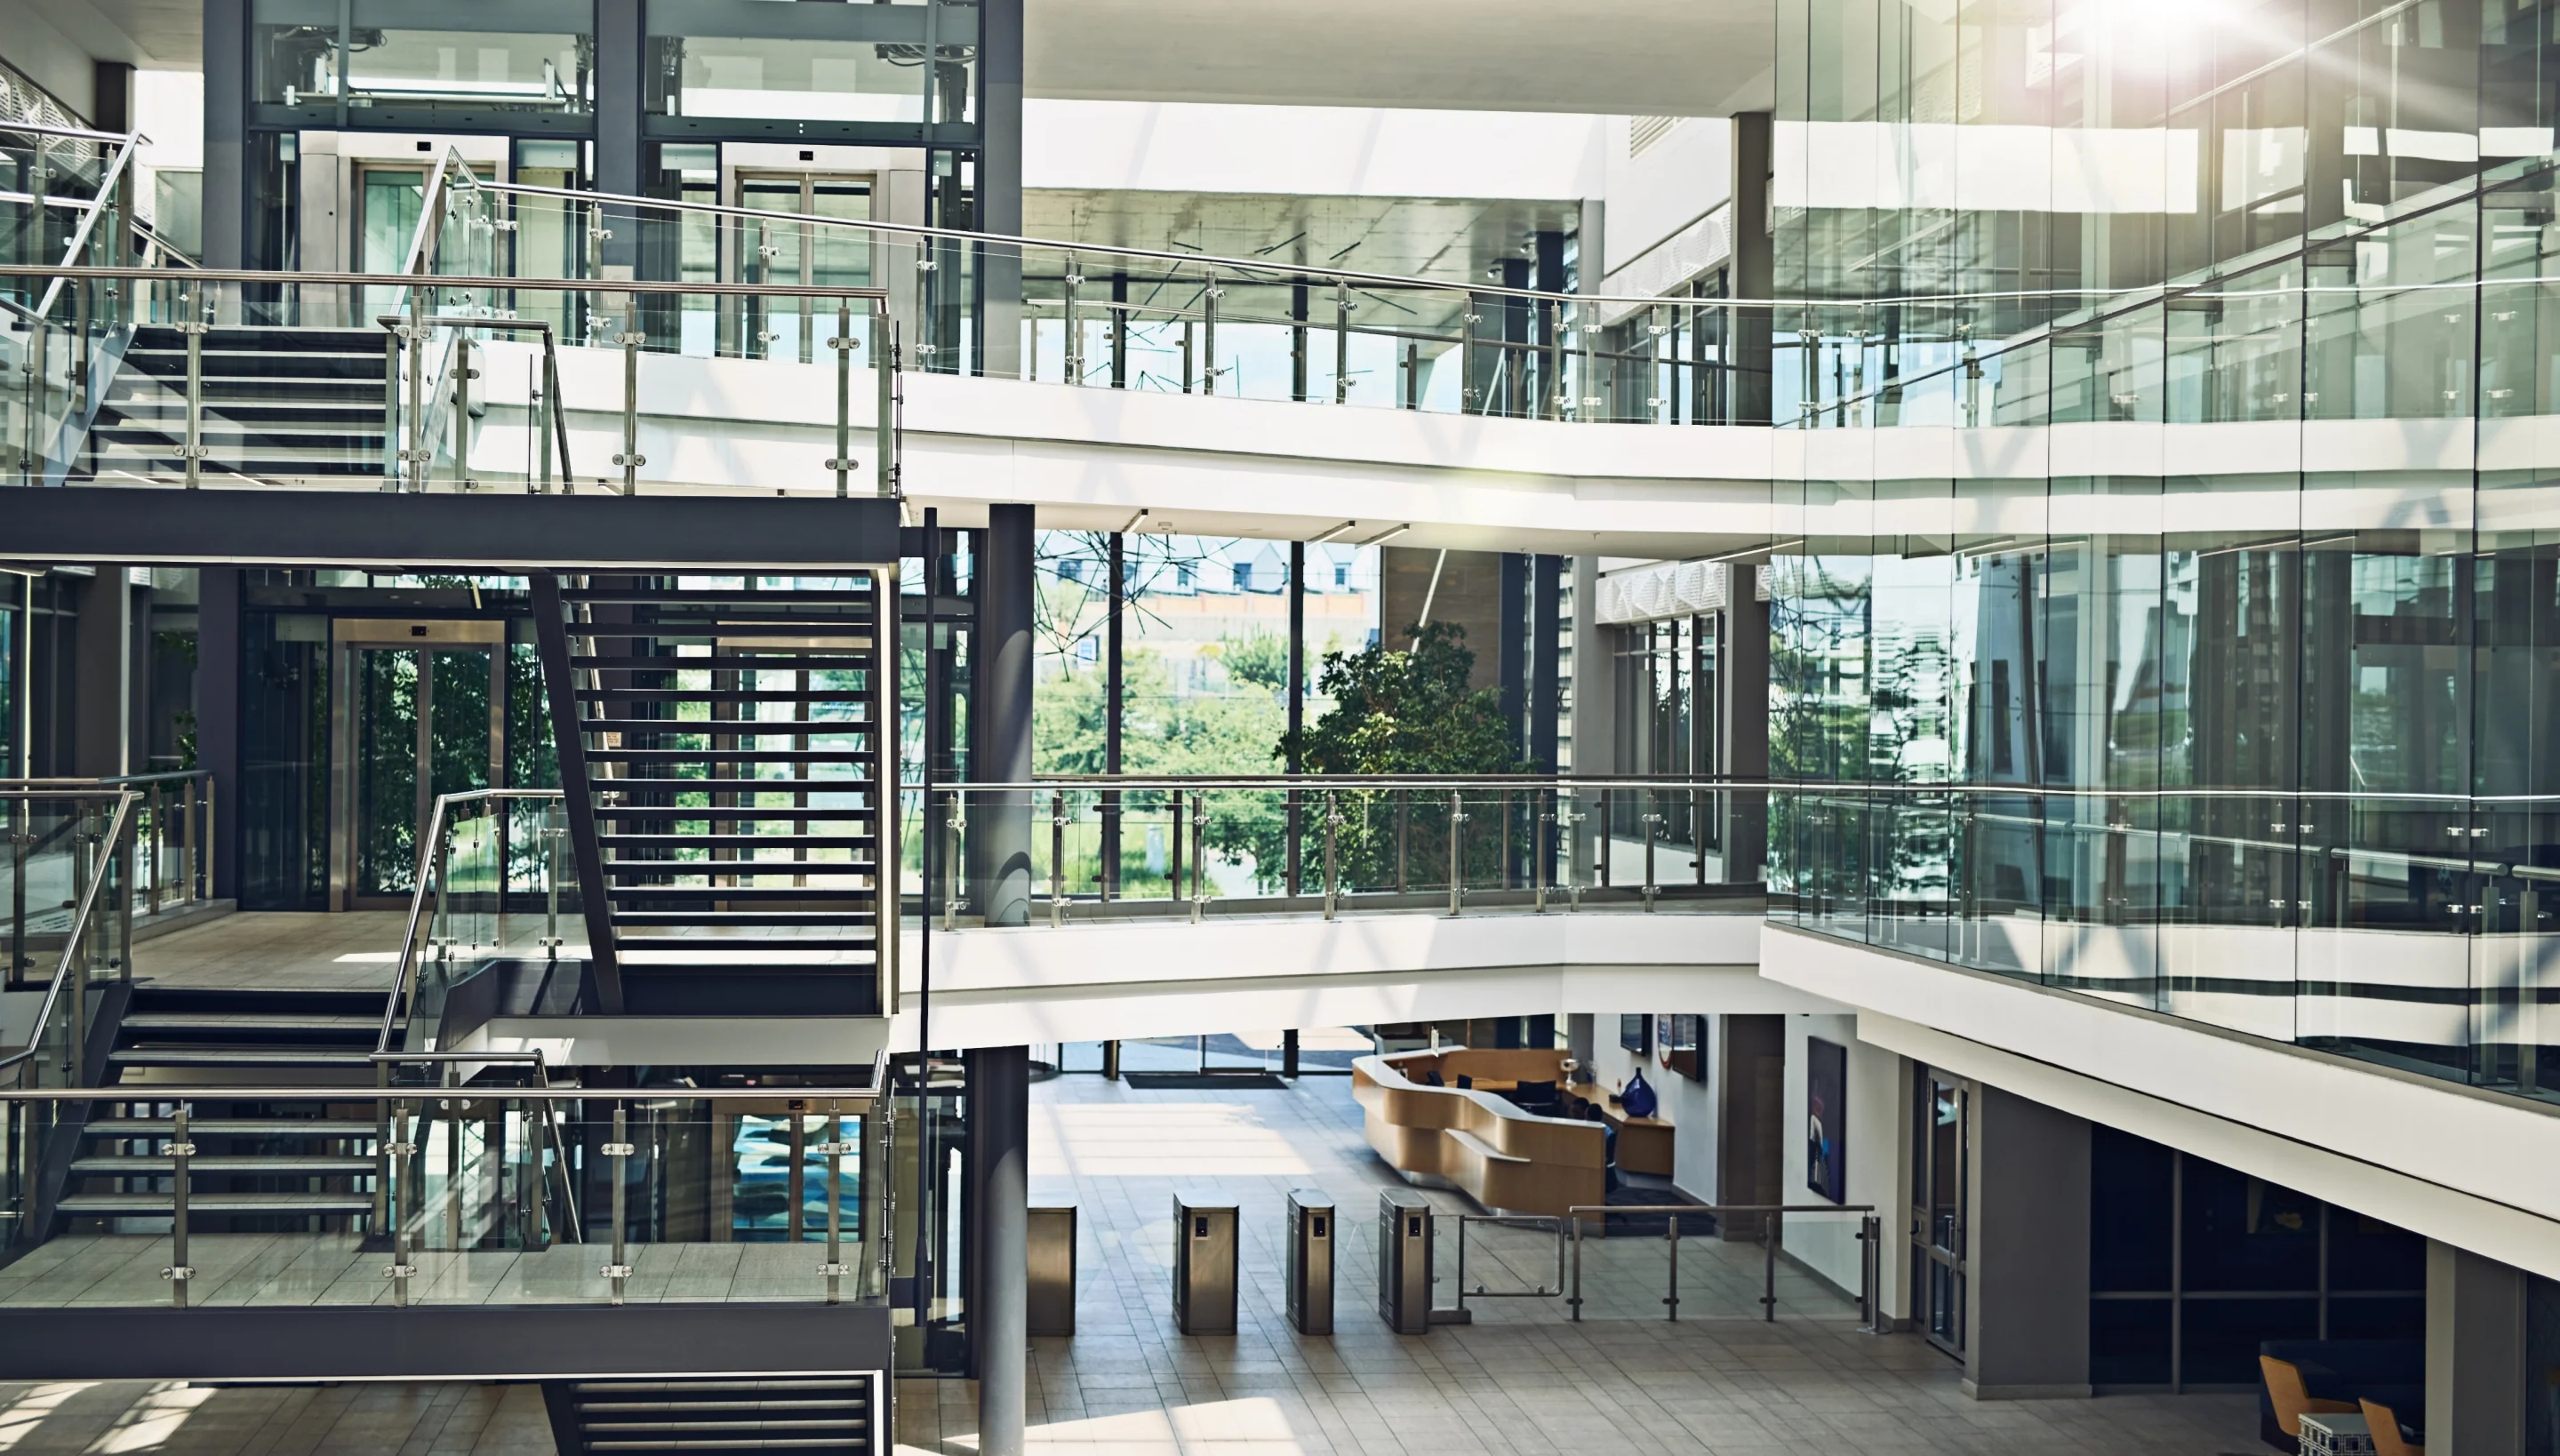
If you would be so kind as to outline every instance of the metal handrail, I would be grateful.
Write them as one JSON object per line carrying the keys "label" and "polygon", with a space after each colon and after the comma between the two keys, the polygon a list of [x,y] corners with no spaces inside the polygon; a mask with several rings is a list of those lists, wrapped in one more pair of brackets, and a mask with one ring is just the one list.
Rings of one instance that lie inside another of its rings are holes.
{"label": "metal handrail", "polygon": [[[574,488],[574,473],[569,454],[569,437],[565,427],[565,410],[559,401],[560,383],[555,332],[549,321],[517,318],[473,319],[471,327],[512,332],[533,332],[540,335],[544,364],[544,394],[551,406],[547,411],[551,417],[555,446],[560,455],[562,477]],[[377,315],[376,322],[388,330],[396,331],[405,325],[402,314]]]}
{"label": "metal handrail", "polygon": [[[143,134],[137,131],[126,134],[112,161],[102,176],[96,196],[98,201],[86,211],[67,243],[64,254],[67,263],[81,255],[105,202],[117,187],[130,159],[143,139]],[[57,275],[49,285],[36,307],[38,317],[49,316],[67,280]]]}
{"label": "metal handrail", "polygon": [[[189,281],[339,286],[432,287],[540,292],[860,299],[885,302],[889,292],[880,287],[797,283],[785,287],[726,282],[633,279],[572,279],[472,275],[304,271],[290,272],[233,268],[191,267],[185,271]],[[169,268],[66,264],[0,264],[0,275],[70,279],[165,281],[172,276]],[[490,322],[474,318],[475,327]]]}
{"label": "metal handrail", "polygon": [[[421,837],[419,859],[401,949],[387,997],[373,1058],[379,1061],[408,1059],[404,1054],[391,1054],[390,1038],[404,996],[413,996],[420,928],[431,904],[430,887],[441,885],[437,870],[449,805],[503,799],[563,799],[565,793],[560,789],[501,788],[476,790],[436,797],[425,834]],[[505,1060],[521,1059],[510,1055],[475,1056],[470,1059]]]}
{"label": "metal handrail", "polygon": [[139,131],[120,133],[19,120],[0,119],[0,132],[42,135],[112,142],[151,143],[151,138]]}
{"label": "metal handrail", "polygon": [[1782,1231],[1781,1218],[1788,1213],[1851,1213],[1859,1215],[1861,1289],[1857,1294],[1865,1333],[1883,1333],[1881,1317],[1881,1226],[1876,1205],[1867,1204],[1826,1204],[1570,1206],[1564,1216],[1571,1229],[1570,1295],[1566,1298],[1571,1320],[1580,1323],[1583,1226],[1591,1215],[1600,1215],[1604,1228],[1606,1215],[1667,1215],[1665,1237],[1669,1253],[1669,1284],[1665,1304],[1669,1321],[1679,1320],[1679,1249],[1681,1215],[1755,1213],[1760,1215],[1765,1287],[1760,1300],[1763,1322],[1775,1322],[1775,1272]]}
{"label": "metal handrail", "polygon": [[[46,993],[32,1022],[29,1046],[0,1058],[0,1070],[18,1066],[33,1058],[43,1048],[43,1029],[49,1023],[76,966],[80,964],[85,948],[84,943],[103,887],[114,877],[102,872],[108,858],[124,840],[139,794],[127,791],[118,796],[115,813],[102,843],[101,872],[91,876],[80,897]],[[73,1051],[76,1062],[80,1055],[80,1048]],[[129,894],[129,885],[118,892]]]}
{"label": "metal handrail", "polygon": [[1738,775],[1591,775],[1526,773],[1516,775],[1337,775],[1305,774],[1177,776],[1117,775],[1042,775],[1027,781],[936,783],[936,795],[1046,790],[1140,791],[1157,790],[1366,790],[1404,788],[1435,790],[1570,790],[1611,789],[1788,794],[1883,794],[1918,797],[1969,795],[2061,798],[2299,800],[2459,805],[2560,803],[2560,794],[2463,794],[2438,792],[2187,787],[2083,787],[1981,782],[1917,783],[1840,779],[1785,779]]}
{"label": "metal handrail", "polygon": [[338,1102],[385,1102],[416,1100],[423,1096],[458,1094],[552,1102],[615,1102],[830,1100],[866,1102],[886,1094],[886,1088],[785,1085],[697,1087],[677,1085],[644,1085],[623,1087],[518,1086],[447,1089],[413,1086],[367,1086],[351,1084],[310,1084],[295,1086],[266,1086],[245,1084],[168,1085],[149,1083],[87,1087],[22,1088],[0,1087],[0,1102],[67,1102],[217,1099],[244,1101],[303,1100]]}

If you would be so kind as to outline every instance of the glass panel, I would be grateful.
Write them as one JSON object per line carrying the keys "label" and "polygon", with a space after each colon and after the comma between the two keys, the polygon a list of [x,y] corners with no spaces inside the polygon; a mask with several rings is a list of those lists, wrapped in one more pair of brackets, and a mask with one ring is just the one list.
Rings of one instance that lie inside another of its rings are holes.
{"label": "glass panel", "polygon": [[424,706],[419,679],[419,654],[409,650],[361,649],[355,652],[356,761],[354,767],[355,886],[357,894],[405,894],[415,887],[418,824],[418,728]]}
{"label": "glass panel", "polygon": [[491,692],[492,654],[488,649],[438,650],[428,654],[433,675],[430,724],[431,783],[429,798],[491,787],[493,718]]}

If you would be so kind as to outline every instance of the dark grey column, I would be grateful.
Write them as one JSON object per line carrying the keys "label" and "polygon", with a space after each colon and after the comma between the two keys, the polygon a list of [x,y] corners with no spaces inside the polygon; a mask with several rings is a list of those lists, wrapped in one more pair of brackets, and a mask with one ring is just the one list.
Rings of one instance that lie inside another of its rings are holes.
{"label": "dark grey column", "polygon": [[[1768,605],[1757,597],[1758,568],[1746,566],[1728,566],[1728,600],[1722,615],[1724,634],[1719,665],[1721,731],[1725,757],[1718,770],[1736,778],[1764,779],[1768,771],[1769,639]],[[1725,882],[1748,883],[1761,878],[1767,840],[1767,794],[1729,793],[1723,834]]]}
{"label": "dark grey column", "polygon": [[[1288,637],[1286,647],[1286,728],[1293,744],[1303,728],[1306,697],[1305,628],[1305,602],[1306,543],[1291,542],[1288,566]],[[1301,831],[1304,805],[1294,790],[1287,799],[1285,890],[1290,896],[1298,895],[1303,888],[1304,856]],[[1293,746],[1283,766],[1292,775],[1301,771],[1301,756]]]}
{"label": "dark grey column", "polygon": [[[1123,771],[1125,665],[1124,606],[1126,590],[1125,536],[1114,532],[1108,539],[1106,570],[1107,598],[1104,773],[1117,774]],[[1122,807],[1116,791],[1104,795],[1102,810],[1101,895],[1106,899],[1116,897],[1120,889],[1120,860]]]}
{"label": "dark grey column", "polygon": [[102,563],[81,589],[74,631],[75,672],[74,738],[70,757],[74,774],[84,777],[106,777],[130,772],[131,634],[131,592],[124,566]]}
{"label": "dark grey column", "polygon": [[[1774,1014],[1723,1014],[1712,1017],[1713,1074],[1719,1077],[1714,1202],[1738,1205],[1787,1203],[1784,1173],[1786,1138],[1785,1088],[1786,1017]],[[1759,1234],[1748,1216],[1724,1223],[1721,1235],[1728,1241],[1754,1241]]]}
{"label": "dark grey column", "polygon": [[1565,557],[1541,554],[1532,559],[1530,574],[1529,707],[1529,760],[1540,772],[1555,773],[1558,764],[1561,704],[1560,687],[1560,656],[1562,589]]}
{"label": "dark grey column", "polygon": [[1502,710],[1511,727],[1514,753],[1524,760],[1531,754],[1527,692],[1528,556],[1516,552],[1505,552],[1499,559],[1497,642],[1497,670]]}
{"label": "dark grey column", "polygon": [[205,0],[203,7],[203,107],[202,242],[205,265],[216,268],[239,268],[245,260],[247,162],[245,144],[248,106],[247,54],[247,0]]}
{"label": "dark grey column", "polygon": [[240,705],[243,573],[238,568],[207,566],[200,571],[197,694],[198,766],[210,772],[215,799],[214,834],[210,855],[214,897],[237,897],[240,891]]}
{"label": "dark grey column", "polygon": [[[1765,112],[1735,114],[1731,121],[1732,174],[1730,280],[1733,297],[1764,300],[1774,296],[1774,248],[1769,206],[1771,116]],[[1732,327],[1733,387],[1728,396],[1734,424],[1770,423],[1772,321],[1765,310],[1736,310]]]}
{"label": "dark grey column", "polygon": [[1023,1456],[1027,1425],[1028,1048],[1008,1047],[968,1052],[970,1155],[978,1197],[973,1226],[977,1238],[972,1285],[977,1301],[967,1314],[977,1352],[979,1451],[985,1456]]}
{"label": "dark grey column", "polygon": [[[973,777],[982,782],[1021,783],[1033,776],[1033,752],[1035,509],[1027,504],[991,506],[979,592],[976,695],[979,734]],[[989,925],[1028,924],[1032,880],[1032,801],[1027,791],[971,795],[970,875],[974,895]]]}
{"label": "dark grey column", "polygon": [[[644,106],[645,28],[640,0],[597,0],[595,15],[595,186],[601,193],[632,196],[642,193],[641,119]],[[601,243],[600,262],[604,267],[621,269],[619,276],[634,277],[640,254],[641,218],[627,209],[607,209],[605,225],[612,236]]]}
{"label": "dark grey column", "polygon": [[2483,1456],[2524,1450],[2523,1415],[2528,1394],[2523,1337],[2527,1289],[2522,1271],[2460,1248],[2431,1240],[2428,1246],[2426,1301],[2426,1447],[2432,1456]]}
{"label": "dark grey column", "polygon": [[1977,1398],[2030,1398],[2089,1395],[2089,1336],[2091,1146],[2089,1123],[2079,1118],[1994,1087],[1982,1087],[1970,1100],[1974,1124],[1968,1181],[1966,1373],[1961,1387]]}
{"label": "dark grey column", "polygon": [[[1024,0],[979,0],[982,146],[977,177],[980,230],[996,236],[1019,236],[1022,230],[1022,130],[1024,76]],[[980,370],[989,377],[1017,378],[1021,370],[1020,311],[1022,262],[1017,249],[988,246],[979,269],[983,317]]]}

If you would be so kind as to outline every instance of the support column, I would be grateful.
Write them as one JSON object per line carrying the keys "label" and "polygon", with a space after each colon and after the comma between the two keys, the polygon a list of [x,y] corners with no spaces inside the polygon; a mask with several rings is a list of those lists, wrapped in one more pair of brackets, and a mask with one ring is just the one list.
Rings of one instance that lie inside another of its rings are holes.
{"label": "support column", "polygon": [[1970,1099],[1974,1124],[1968,1181],[1965,1393],[1981,1399],[2089,1396],[2089,1336],[2091,1140],[2087,1121],[1987,1085]]}
{"label": "support column", "polygon": [[1511,728],[1512,749],[1517,758],[1530,757],[1527,682],[1529,557],[1515,551],[1500,555],[1497,605],[1497,670],[1502,711]]}
{"label": "support column", "polygon": [[[1019,236],[1022,230],[1022,126],[1024,83],[1024,0],[980,0],[978,11],[982,148],[977,172],[979,228],[992,236]],[[991,378],[1017,378],[1021,373],[1021,255],[1017,248],[989,245],[982,254],[978,273],[984,324],[980,330],[980,372]]]}
{"label": "support column", "polygon": [[2524,1345],[2526,1282],[2523,1271],[2432,1239],[2428,1246],[2426,1309],[2426,1448],[2430,1456],[2495,1456],[2524,1450],[2523,1417],[2527,1395]]}
{"label": "support column", "polygon": [[[1284,770],[1293,775],[1302,771],[1301,756],[1294,746],[1303,728],[1307,687],[1305,655],[1305,594],[1306,543],[1292,541],[1287,570],[1288,634],[1286,649],[1286,727],[1292,746]],[[1287,799],[1285,890],[1291,897],[1300,893],[1303,886],[1304,858],[1301,830],[1304,806],[1294,789]]]}
{"label": "support column", "polygon": [[[1732,297],[1761,300],[1774,297],[1774,241],[1769,200],[1771,172],[1771,115],[1766,112],[1737,113],[1731,120],[1730,281]],[[1730,347],[1735,376],[1728,396],[1731,424],[1770,424],[1773,322],[1766,310],[1736,310],[1733,319]]]}
{"label": "support column", "polygon": [[213,841],[209,849],[213,897],[237,898],[241,882],[240,710],[243,574],[240,568],[208,566],[200,570],[197,693],[198,766],[209,772],[214,796]]}
{"label": "support column", "polygon": [[1560,666],[1562,589],[1567,558],[1540,554],[1531,559],[1529,586],[1530,597],[1529,644],[1529,760],[1539,772],[1557,772],[1561,711]]}
{"label": "support column", "polygon": [[248,111],[247,42],[248,0],[205,0],[203,8],[203,162],[201,215],[203,262],[211,268],[240,268],[245,260],[247,169],[246,122]]}
{"label": "support column", "polygon": [[[979,589],[976,701],[979,733],[973,777],[980,782],[1022,783],[1033,774],[1035,508],[1028,505],[991,506]],[[1032,883],[1032,800],[1028,790],[972,796],[969,874],[986,924],[993,926],[1028,924]]]}
{"label": "support column", "polygon": [[[641,124],[645,88],[644,70],[646,42],[640,0],[597,0],[595,15],[595,184],[598,192],[636,197],[643,192]],[[598,259],[607,277],[635,277],[640,257],[641,215],[624,208],[607,210],[603,225],[612,235],[600,243]]]}
{"label": "support column", "polygon": [[[1596,620],[1598,559],[1588,556],[1572,558],[1572,639],[1573,709],[1569,751],[1571,773],[1582,777],[1604,776],[1616,770],[1615,670],[1610,631]],[[1574,811],[1583,817],[1572,838],[1571,871],[1577,884],[1591,884],[1603,830],[1595,794],[1579,794]]]}
{"label": "support column", "polygon": [[[1786,1150],[1785,1075],[1786,1017],[1774,1014],[1722,1014],[1712,1018],[1714,1063],[1721,1083],[1717,1102],[1715,1202],[1742,1205],[1801,1202],[1785,1197],[1784,1159]],[[1754,1241],[1759,1233],[1747,1218],[1723,1224],[1723,1237],[1735,1241]]]}
{"label": "support column", "polygon": [[[1125,536],[1114,532],[1108,539],[1106,573],[1106,664],[1104,773],[1116,775],[1123,771],[1125,709],[1125,652],[1124,621],[1126,588]],[[1100,894],[1106,900],[1115,898],[1120,891],[1122,805],[1117,791],[1105,793],[1102,805]]]}
{"label": "support column", "polygon": [[[1768,772],[1769,634],[1768,603],[1757,596],[1758,567],[1729,566],[1719,672],[1720,738],[1725,758],[1715,767],[1727,776],[1764,780]],[[1767,840],[1767,794],[1737,792],[1726,795],[1726,816],[1722,838],[1725,883],[1751,883],[1762,878]]]}
{"label": "support column", "polygon": [[976,1300],[968,1315],[977,1355],[979,1451],[985,1456],[1022,1456],[1026,1444],[1028,1375],[1027,1259],[1029,1054],[1026,1047],[980,1049],[968,1052],[970,1166],[975,1170],[977,1246],[971,1283]]}
{"label": "support column", "polygon": [[106,777],[132,772],[131,732],[132,671],[132,591],[121,564],[100,564],[82,589],[74,631],[76,697],[71,761],[74,774],[83,777]]}

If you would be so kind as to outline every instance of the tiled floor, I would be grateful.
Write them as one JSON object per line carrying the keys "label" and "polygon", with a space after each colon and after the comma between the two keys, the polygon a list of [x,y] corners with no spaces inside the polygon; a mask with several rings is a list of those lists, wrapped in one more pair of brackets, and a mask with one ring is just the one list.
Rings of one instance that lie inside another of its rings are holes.
{"label": "tiled floor", "polygon": [[240,912],[138,943],[134,950],[136,976],[159,985],[217,989],[238,987],[388,991],[408,917],[401,911],[359,911],[344,913]]}
{"label": "tiled floor", "polygon": [[555,1449],[540,1389],[532,1385],[191,1386],[175,1382],[0,1382],[0,1448],[13,1453],[184,1453],[188,1456],[539,1456]]}
{"label": "tiled floor", "polygon": [[[1033,1342],[1032,1447],[1054,1456],[1384,1456],[1673,1450],[1727,1456],[2029,1453],[2196,1456],[2258,1451],[2253,1400],[2232,1394],[1980,1403],[1959,1392],[1957,1367],[1915,1337],[1859,1335],[1850,1308],[1816,1281],[1791,1271],[1781,1282],[1779,1322],[1756,1321],[1757,1248],[1684,1240],[1682,1321],[1661,1319],[1663,1242],[1636,1238],[1585,1249],[1590,1318],[1572,1325],[1554,1300],[1485,1301],[1479,1322],[1408,1339],[1387,1334],[1364,1298],[1373,1264],[1367,1222],[1388,1173],[1366,1150],[1345,1078],[1308,1078],[1287,1091],[1139,1092],[1084,1075],[1034,1088],[1033,1201],[1076,1203],[1082,1222],[1077,1336]],[[1243,1219],[1241,1335],[1182,1338],[1171,1331],[1169,1284],[1172,1191],[1191,1186],[1216,1187],[1239,1201]],[[1324,1188],[1347,1216],[1334,1337],[1298,1337],[1280,1311],[1279,1243],[1287,1189]],[[898,1395],[901,1456],[975,1452],[973,1384],[903,1381]],[[1516,1273],[1551,1271],[1548,1253],[1515,1260]]]}

